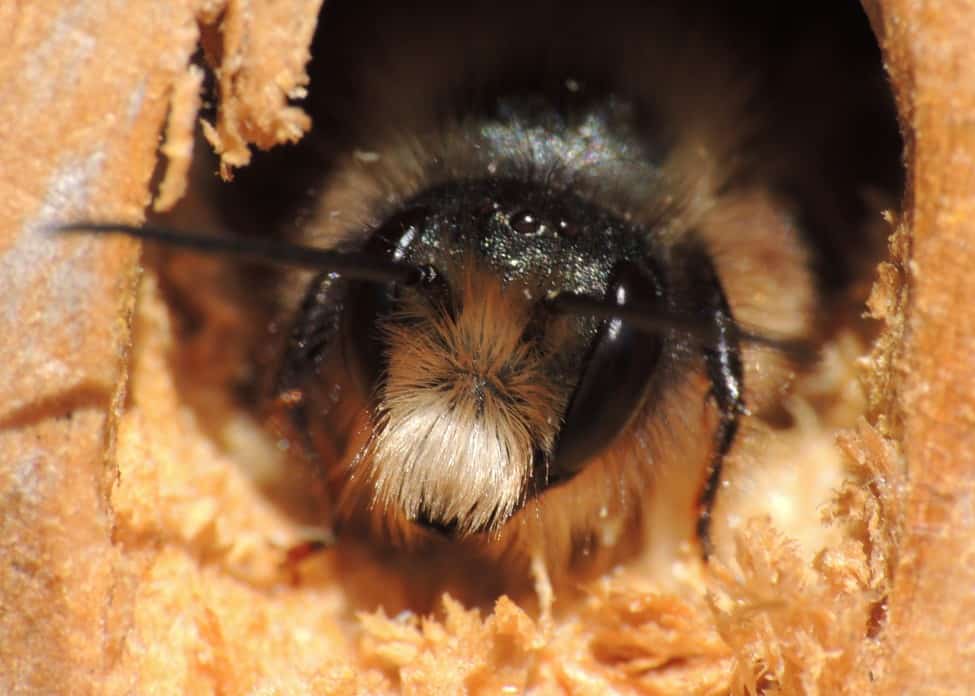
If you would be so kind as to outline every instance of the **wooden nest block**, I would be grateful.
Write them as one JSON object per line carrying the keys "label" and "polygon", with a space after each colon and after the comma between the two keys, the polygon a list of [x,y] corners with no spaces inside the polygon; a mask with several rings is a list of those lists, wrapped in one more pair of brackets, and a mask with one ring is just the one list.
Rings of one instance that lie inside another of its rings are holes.
{"label": "wooden nest block", "polygon": [[[372,563],[353,550],[312,559],[300,583],[280,561],[301,531],[267,500],[182,398],[170,355],[176,335],[153,269],[142,271],[139,245],[127,239],[53,236],[48,226],[77,219],[143,223],[147,207],[171,209],[188,191],[196,125],[211,105],[203,103],[204,63],[212,72],[218,109],[202,129],[226,176],[249,163],[252,145],[264,149],[299,140],[312,125],[301,105],[309,81],[305,72],[322,0],[134,0],[124,3],[36,1],[0,4],[6,46],[0,59],[0,124],[0,367],[0,690],[4,693],[450,693],[499,691],[689,693],[970,693],[975,691],[975,665],[959,647],[975,643],[975,517],[972,513],[975,448],[975,200],[975,55],[970,38],[975,9],[971,4],[875,0],[864,3],[893,88],[905,148],[906,192],[900,213],[888,215],[889,257],[878,266],[866,311],[885,325],[865,359],[865,416],[828,443],[848,474],[821,515],[839,531],[821,552],[806,554],[774,525],[755,519],[736,532],[732,563],[675,565],[675,583],[662,583],[629,566],[588,582],[577,598],[547,616],[529,599],[511,595],[476,608],[446,594],[427,615],[395,611],[411,603],[397,567]],[[243,426],[234,436],[260,459],[263,446]],[[789,457],[803,458],[799,439],[789,441]]]}

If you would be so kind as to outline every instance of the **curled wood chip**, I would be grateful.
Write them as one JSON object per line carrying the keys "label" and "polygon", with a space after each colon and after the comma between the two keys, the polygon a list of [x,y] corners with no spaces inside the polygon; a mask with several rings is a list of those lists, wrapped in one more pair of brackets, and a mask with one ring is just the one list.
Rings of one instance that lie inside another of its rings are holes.
{"label": "curled wood chip", "polygon": [[203,69],[191,64],[188,69],[174,84],[166,132],[165,141],[160,150],[167,159],[166,171],[153,207],[158,212],[169,210],[185,193],[188,181],[187,177],[192,160],[194,124],[200,107],[201,91],[204,75]]}
{"label": "curled wood chip", "polygon": [[[310,58],[309,48],[323,0],[292,0],[288,2],[245,2],[241,0],[228,0],[220,17],[220,35],[222,39],[218,63],[215,67],[219,85],[220,106],[216,123],[204,125],[204,134],[221,158],[221,175],[230,179],[233,168],[245,165],[250,161],[249,143],[265,149],[281,143],[297,141],[311,126],[311,120],[300,108],[290,105],[290,100],[303,97],[308,78],[304,68]],[[207,5],[206,18],[215,16],[213,8]]]}

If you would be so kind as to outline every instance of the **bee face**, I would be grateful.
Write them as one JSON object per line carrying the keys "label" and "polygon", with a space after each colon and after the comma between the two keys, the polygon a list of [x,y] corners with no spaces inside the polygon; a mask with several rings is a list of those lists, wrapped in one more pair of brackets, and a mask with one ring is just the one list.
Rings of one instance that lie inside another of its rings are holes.
{"label": "bee face", "polygon": [[[629,331],[622,320],[607,321],[555,312],[548,299],[568,293],[602,297],[633,307],[663,308],[667,301],[651,234],[565,191],[555,191],[520,181],[490,179],[445,185],[415,199],[365,244],[366,254],[435,269],[436,283],[420,288],[349,286],[344,291],[350,320],[345,322],[361,397],[372,402],[376,427],[359,465],[369,468],[379,504],[400,506],[407,517],[460,535],[497,530],[530,498],[573,476],[589,458],[610,444],[641,405],[661,351],[661,335]],[[609,401],[598,385],[622,378],[625,386]]]}

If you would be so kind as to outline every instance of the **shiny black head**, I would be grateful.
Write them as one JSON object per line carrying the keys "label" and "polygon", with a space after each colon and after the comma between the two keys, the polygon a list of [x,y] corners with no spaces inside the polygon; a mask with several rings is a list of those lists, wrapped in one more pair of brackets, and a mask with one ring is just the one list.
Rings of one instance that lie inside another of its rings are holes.
{"label": "shiny black head", "polygon": [[[343,322],[345,356],[366,398],[382,403],[389,371],[389,336],[399,325],[418,321],[416,311],[402,312],[404,304],[429,303],[451,316],[463,312],[466,303],[488,300],[468,293],[471,273],[492,276],[519,309],[503,320],[518,323],[519,341],[537,363],[538,376],[556,395],[551,430],[542,428],[532,434],[527,475],[518,494],[519,504],[576,475],[584,466],[607,450],[646,404],[653,383],[667,381],[659,373],[667,342],[679,342],[679,331],[648,331],[622,316],[606,317],[561,310],[556,298],[588,297],[610,311],[621,309],[659,319],[686,309],[670,297],[670,255],[652,232],[569,192],[500,178],[451,183],[420,194],[382,226],[365,244],[361,251],[378,259],[437,269],[434,283],[406,288],[400,283],[377,284],[349,282]],[[455,519],[438,519],[423,510],[414,519],[438,530],[456,528]],[[504,343],[508,327],[484,327]],[[470,349],[490,352],[491,337]],[[681,289],[688,283],[679,277],[674,285]],[[447,388],[431,382],[424,389]],[[504,382],[503,368],[497,379]]]}

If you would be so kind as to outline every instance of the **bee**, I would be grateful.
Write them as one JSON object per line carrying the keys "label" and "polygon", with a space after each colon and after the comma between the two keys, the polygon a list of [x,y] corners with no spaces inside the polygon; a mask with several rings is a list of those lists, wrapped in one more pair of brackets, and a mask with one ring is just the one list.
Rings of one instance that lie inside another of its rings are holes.
{"label": "bee", "polygon": [[310,96],[317,131],[299,156],[312,163],[313,193],[276,235],[212,237],[155,226],[79,223],[71,229],[120,233],[203,253],[239,256],[276,266],[274,303],[271,359],[259,365],[262,411],[321,473],[329,498],[329,524],[398,548],[461,547],[498,561],[521,563],[541,556],[557,574],[580,565],[607,564],[650,543],[666,543],[661,526],[676,526],[675,539],[696,538],[703,557],[711,555],[711,511],[722,481],[722,466],[739,439],[742,419],[759,415],[783,397],[796,370],[808,361],[819,297],[807,239],[798,226],[800,204],[776,186],[782,169],[750,99],[750,86],[723,57],[735,52],[676,11],[649,7],[587,13],[543,2],[500,15],[476,4],[413,16],[384,4],[382,13],[334,2],[324,12]]}

